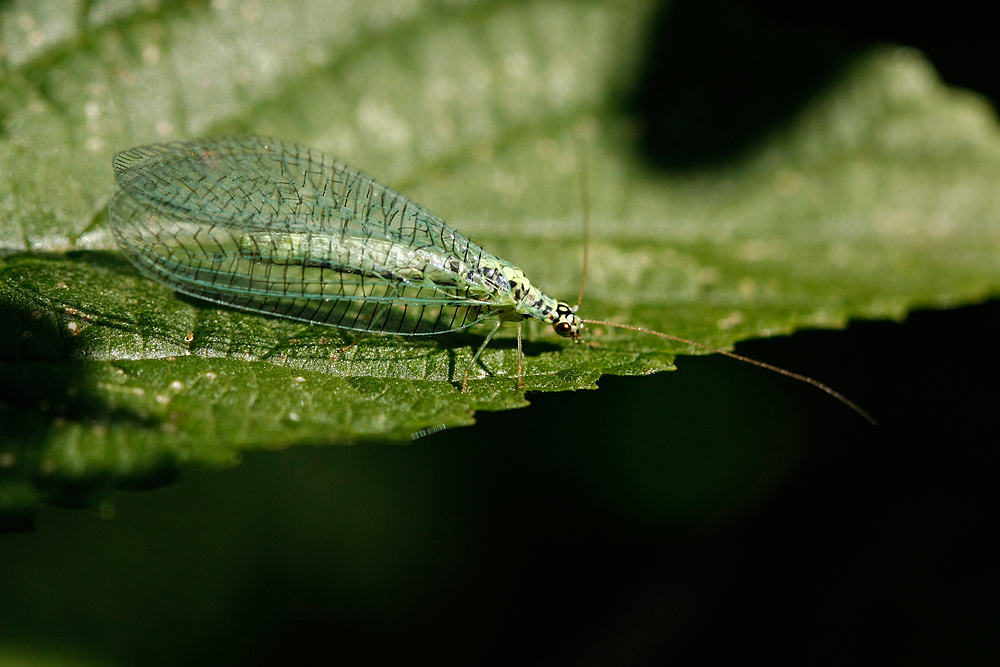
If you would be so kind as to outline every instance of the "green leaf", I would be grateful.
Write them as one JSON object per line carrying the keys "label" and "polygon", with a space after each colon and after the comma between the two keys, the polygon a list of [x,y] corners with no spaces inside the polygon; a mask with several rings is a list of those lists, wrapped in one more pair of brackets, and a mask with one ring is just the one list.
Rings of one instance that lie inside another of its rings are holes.
{"label": "green leaf", "polygon": [[[105,486],[150,479],[180,464],[226,465],[243,449],[378,439],[404,441],[420,430],[471,424],[475,411],[522,407],[513,329],[489,347],[471,373],[468,393],[459,390],[464,370],[486,329],[426,339],[364,336],[237,312],[185,299],[141,277],[117,251],[105,225],[113,153],[133,145],[222,133],[269,134],[317,147],[399,189],[496,254],[514,263],[550,295],[572,301],[579,288],[583,241],[578,176],[585,172],[592,227],[584,317],[632,323],[727,349],[736,341],[814,327],[842,327],[851,318],[900,318],[915,306],[948,306],[977,301],[998,292],[1000,137],[991,107],[974,95],[944,87],[919,52],[888,47],[858,57],[794,116],[740,157],[695,170],[663,171],[644,163],[635,147],[640,128],[623,103],[640,79],[653,6],[647,2],[471,2],[461,7],[370,1],[355,3],[166,3],[150,13],[146,3],[82,4],[30,3],[1,8],[0,130],[0,509],[27,508],[67,480],[86,480],[79,503],[93,505]],[[644,374],[672,368],[673,354],[699,352],[652,336],[594,326],[586,345],[573,345],[537,323],[527,323],[524,380],[528,392],[594,388],[601,374]]]}

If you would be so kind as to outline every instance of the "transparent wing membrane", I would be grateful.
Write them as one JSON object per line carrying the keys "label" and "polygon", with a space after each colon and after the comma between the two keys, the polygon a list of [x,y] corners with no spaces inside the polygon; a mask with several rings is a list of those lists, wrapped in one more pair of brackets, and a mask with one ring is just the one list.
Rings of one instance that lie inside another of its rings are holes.
{"label": "transparent wing membrane", "polygon": [[452,229],[431,212],[367,176],[309,148],[265,138],[227,138],[141,147],[119,153],[113,162],[118,179],[109,207],[112,230],[124,251],[146,275],[182,293],[242,309],[357,330],[408,335],[432,334],[462,329],[510,308],[510,301],[487,282],[479,269],[485,259],[495,265],[500,261]]}

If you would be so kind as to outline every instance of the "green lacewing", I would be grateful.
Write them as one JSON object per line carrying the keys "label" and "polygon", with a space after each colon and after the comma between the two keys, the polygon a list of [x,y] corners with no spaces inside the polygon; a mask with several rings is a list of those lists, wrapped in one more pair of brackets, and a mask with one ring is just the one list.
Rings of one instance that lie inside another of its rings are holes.
{"label": "green lacewing", "polygon": [[552,298],[530,282],[521,270],[477,245],[428,210],[367,175],[313,149],[273,138],[249,136],[214,138],[137,147],[116,154],[113,162],[116,178],[109,204],[110,226],[119,246],[141,273],[181,293],[238,309],[363,332],[408,336],[431,335],[459,331],[488,320],[496,321],[465,370],[464,391],[469,370],[504,322],[518,323],[518,381],[523,386],[520,322],[534,318],[552,326],[556,334],[579,342],[584,324],[597,324],[657,335],[739,359],[817,386],[872,421],[860,407],[817,380],[704,344],[631,325],[579,318],[576,307]]}

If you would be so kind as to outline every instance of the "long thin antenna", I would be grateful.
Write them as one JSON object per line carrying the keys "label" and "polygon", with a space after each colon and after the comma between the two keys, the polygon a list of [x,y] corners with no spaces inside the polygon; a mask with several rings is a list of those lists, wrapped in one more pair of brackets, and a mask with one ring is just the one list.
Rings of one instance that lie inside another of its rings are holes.
{"label": "long thin antenna", "polygon": [[650,334],[690,345],[760,367],[811,385],[830,395],[854,411],[873,425],[877,425],[877,421],[863,409],[845,396],[828,386],[810,377],[793,372],[776,366],[705,344],[676,336],[632,325],[595,320],[583,319],[583,323],[607,326]]}
{"label": "long thin antenna", "polygon": [[579,165],[578,175],[582,214],[583,224],[583,264],[579,297],[576,305],[578,309],[582,302],[589,263],[590,227],[589,204],[589,194],[587,172],[586,148],[579,136],[575,138],[577,158]]}

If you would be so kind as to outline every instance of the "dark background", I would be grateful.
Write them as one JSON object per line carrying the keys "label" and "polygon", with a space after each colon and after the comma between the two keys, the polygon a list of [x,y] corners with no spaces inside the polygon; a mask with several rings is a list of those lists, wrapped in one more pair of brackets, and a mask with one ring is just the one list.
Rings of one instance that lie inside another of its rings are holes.
{"label": "dark background", "polygon": [[[695,664],[741,660],[803,664],[864,658],[959,664],[997,662],[997,548],[990,546],[998,509],[994,460],[1000,303],[951,310],[916,312],[903,323],[859,322],[840,332],[810,332],[738,345],[737,352],[818,378],[848,395],[881,420],[875,428],[813,388],[721,357],[680,358],[679,371],[643,378],[603,378],[600,391],[530,395],[530,409],[478,416],[478,426],[435,434],[408,447],[368,445],[247,454],[241,466],[221,472],[189,473],[178,485],[154,492],[123,494],[111,522],[83,512],[46,508],[39,514],[36,533],[1,538],[0,567],[15,584],[0,591],[0,642],[126,664],[267,664],[289,659],[355,664],[426,660],[442,663]],[[955,2],[923,16],[913,7],[874,3],[709,2],[675,2],[661,13],[642,85],[628,103],[646,131],[638,149],[659,169],[682,170],[733,159],[790,118],[858,53],[884,41],[921,48],[949,84],[975,89],[995,101],[1000,93],[994,27],[971,2]]]}

